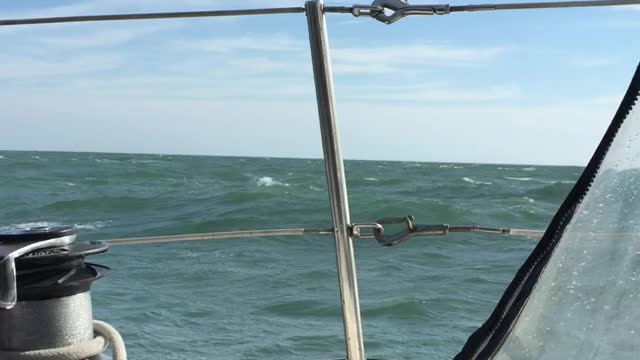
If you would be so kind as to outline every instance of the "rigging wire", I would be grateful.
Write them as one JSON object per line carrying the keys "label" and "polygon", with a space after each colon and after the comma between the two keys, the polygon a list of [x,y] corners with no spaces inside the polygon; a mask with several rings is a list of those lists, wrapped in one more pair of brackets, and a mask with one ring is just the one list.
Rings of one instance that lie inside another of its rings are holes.
{"label": "rigging wire", "polygon": [[[521,10],[609,6],[632,5],[640,5],[640,0],[601,0],[567,1],[490,4],[458,5],[453,6],[445,4],[410,5],[403,0],[376,0],[373,5],[329,6],[324,6],[324,13],[330,13],[351,14],[355,16],[370,16],[387,23],[391,23],[407,15],[446,15],[450,13],[507,10]],[[0,20],[0,26],[30,25],[41,24],[104,21],[117,21],[134,20],[192,18],[267,15],[305,13],[305,7],[282,7],[276,8],[239,9],[225,10],[166,12],[116,14],[98,15],[88,15],[53,17],[10,19]],[[385,15],[385,10],[395,11],[390,15]]]}

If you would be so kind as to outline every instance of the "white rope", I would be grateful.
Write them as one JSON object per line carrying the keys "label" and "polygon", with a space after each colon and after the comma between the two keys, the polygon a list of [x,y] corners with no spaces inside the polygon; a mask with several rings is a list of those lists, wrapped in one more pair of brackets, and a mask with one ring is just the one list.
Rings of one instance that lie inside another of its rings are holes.
{"label": "white rope", "polygon": [[94,357],[104,352],[109,345],[111,349],[113,360],[127,360],[125,345],[121,335],[110,325],[101,321],[94,321],[94,330],[95,338],[85,342],[79,343],[64,347],[38,350],[28,351],[4,351],[0,350],[0,359],[5,360],[82,360]]}

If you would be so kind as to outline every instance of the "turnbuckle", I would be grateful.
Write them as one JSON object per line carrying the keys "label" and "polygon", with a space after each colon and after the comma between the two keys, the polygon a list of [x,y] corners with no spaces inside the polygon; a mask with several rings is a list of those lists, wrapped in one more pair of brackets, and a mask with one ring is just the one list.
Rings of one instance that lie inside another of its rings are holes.
{"label": "turnbuckle", "polygon": [[[445,236],[449,234],[449,225],[445,224],[439,225],[416,225],[412,222],[415,220],[413,216],[408,216],[403,218],[385,218],[377,221],[377,224],[381,225],[383,229],[374,229],[373,231],[375,238],[380,245],[387,247],[395,246],[411,237],[418,236]],[[391,225],[394,224],[405,224],[406,228],[399,232],[385,236],[384,229],[384,225]]]}
{"label": "turnbuckle", "polygon": [[[371,239],[375,238],[381,246],[389,247],[397,245],[411,237],[422,236],[428,237],[437,236],[446,236],[452,233],[475,233],[510,236],[537,237],[543,237],[544,231],[527,230],[504,228],[487,227],[475,225],[467,226],[452,226],[447,224],[431,225],[415,225],[413,215],[401,218],[386,218],[379,220],[373,224],[356,224],[351,227],[351,235],[353,238],[366,239]],[[392,234],[386,234],[386,225],[397,225],[404,224],[404,228],[400,231]],[[363,233],[364,228],[371,231],[367,233]]]}
{"label": "turnbuckle", "polygon": [[450,13],[450,6],[446,4],[414,5],[410,5],[407,0],[375,0],[371,6],[366,6],[356,5],[351,9],[351,13],[355,16],[367,15],[372,17],[377,20],[386,24],[391,24],[406,16],[413,15],[445,15]]}

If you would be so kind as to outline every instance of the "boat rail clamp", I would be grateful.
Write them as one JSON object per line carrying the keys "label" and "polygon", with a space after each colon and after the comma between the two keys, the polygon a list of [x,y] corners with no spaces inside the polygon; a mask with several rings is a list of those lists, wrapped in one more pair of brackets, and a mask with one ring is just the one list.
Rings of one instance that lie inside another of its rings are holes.
{"label": "boat rail clamp", "polygon": [[[351,228],[351,237],[359,239],[375,239],[375,235],[374,230],[378,230],[382,232],[385,230],[381,224],[376,223],[374,224],[353,224]],[[362,230],[370,230],[370,233],[363,233]]]}
{"label": "boat rail clamp", "polygon": [[372,14],[371,14],[375,19],[386,24],[391,24],[406,16],[413,15],[446,15],[450,13],[450,6],[446,4],[410,5],[406,0],[375,0],[372,5],[372,7],[378,7],[383,10]]}

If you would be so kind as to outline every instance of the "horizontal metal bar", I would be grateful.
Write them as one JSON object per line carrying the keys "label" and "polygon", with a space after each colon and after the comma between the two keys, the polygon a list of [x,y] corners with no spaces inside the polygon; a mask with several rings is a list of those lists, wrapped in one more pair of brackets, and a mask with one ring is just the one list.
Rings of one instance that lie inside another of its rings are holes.
{"label": "horizontal metal bar", "polygon": [[546,9],[551,8],[564,8],[587,7],[612,6],[627,5],[635,5],[640,4],[640,0],[594,0],[592,1],[572,1],[550,2],[509,3],[501,4],[484,4],[472,5],[450,6],[450,12],[468,12],[483,11],[506,10]]}
{"label": "horizontal metal bar", "polygon": [[[83,22],[110,21],[189,18],[264,15],[304,13],[305,9],[301,7],[284,7],[280,8],[269,8],[201,11],[173,12],[141,13],[98,15],[88,15],[57,17],[10,19],[0,20],[0,26],[26,25],[60,23]],[[590,7],[628,5],[635,5],[640,4],[640,0],[591,0],[585,1],[541,2],[467,5],[453,6],[441,4],[433,5],[439,8],[448,7],[445,13],[460,12],[492,11],[499,10],[516,10],[558,8]],[[365,15],[372,15],[383,10],[379,6],[363,5],[355,5],[350,7],[344,6],[326,6],[323,12],[352,14],[356,16]],[[412,7],[408,6],[406,11]]]}
{"label": "horizontal metal bar", "polygon": [[338,13],[351,14],[353,10],[354,7],[350,6],[324,6],[324,12],[327,13]]}
{"label": "horizontal metal bar", "polygon": [[282,8],[270,8],[252,9],[230,10],[199,11],[179,12],[138,13],[103,15],[88,15],[78,16],[56,17],[14,19],[0,20],[0,26],[59,23],[82,22],[109,21],[156,19],[194,18],[205,17],[221,17],[236,16],[259,15],[287,14],[294,13],[304,13],[305,9],[302,7],[286,7]]}
{"label": "horizontal metal bar", "polygon": [[478,233],[491,234],[514,236],[518,236],[540,238],[544,235],[545,231],[533,230],[516,229],[502,228],[496,228],[476,226],[449,226],[449,233],[470,232]]}
{"label": "horizontal metal bar", "polygon": [[180,235],[149,237],[102,240],[104,242],[114,246],[123,245],[146,244],[151,244],[192,241],[203,241],[224,239],[241,238],[270,237],[313,235],[333,235],[333,229],[320,230],[294,229],[276,229],[272,230],[254,230],[242,231],[220,232]]}
{"label": "horizontal metal bar", "polygon": [[516,236],[530,237],[537,238],[541,238],[545,233],[545,231],[535,230],[515,229],[509,229],[509,235]]}

